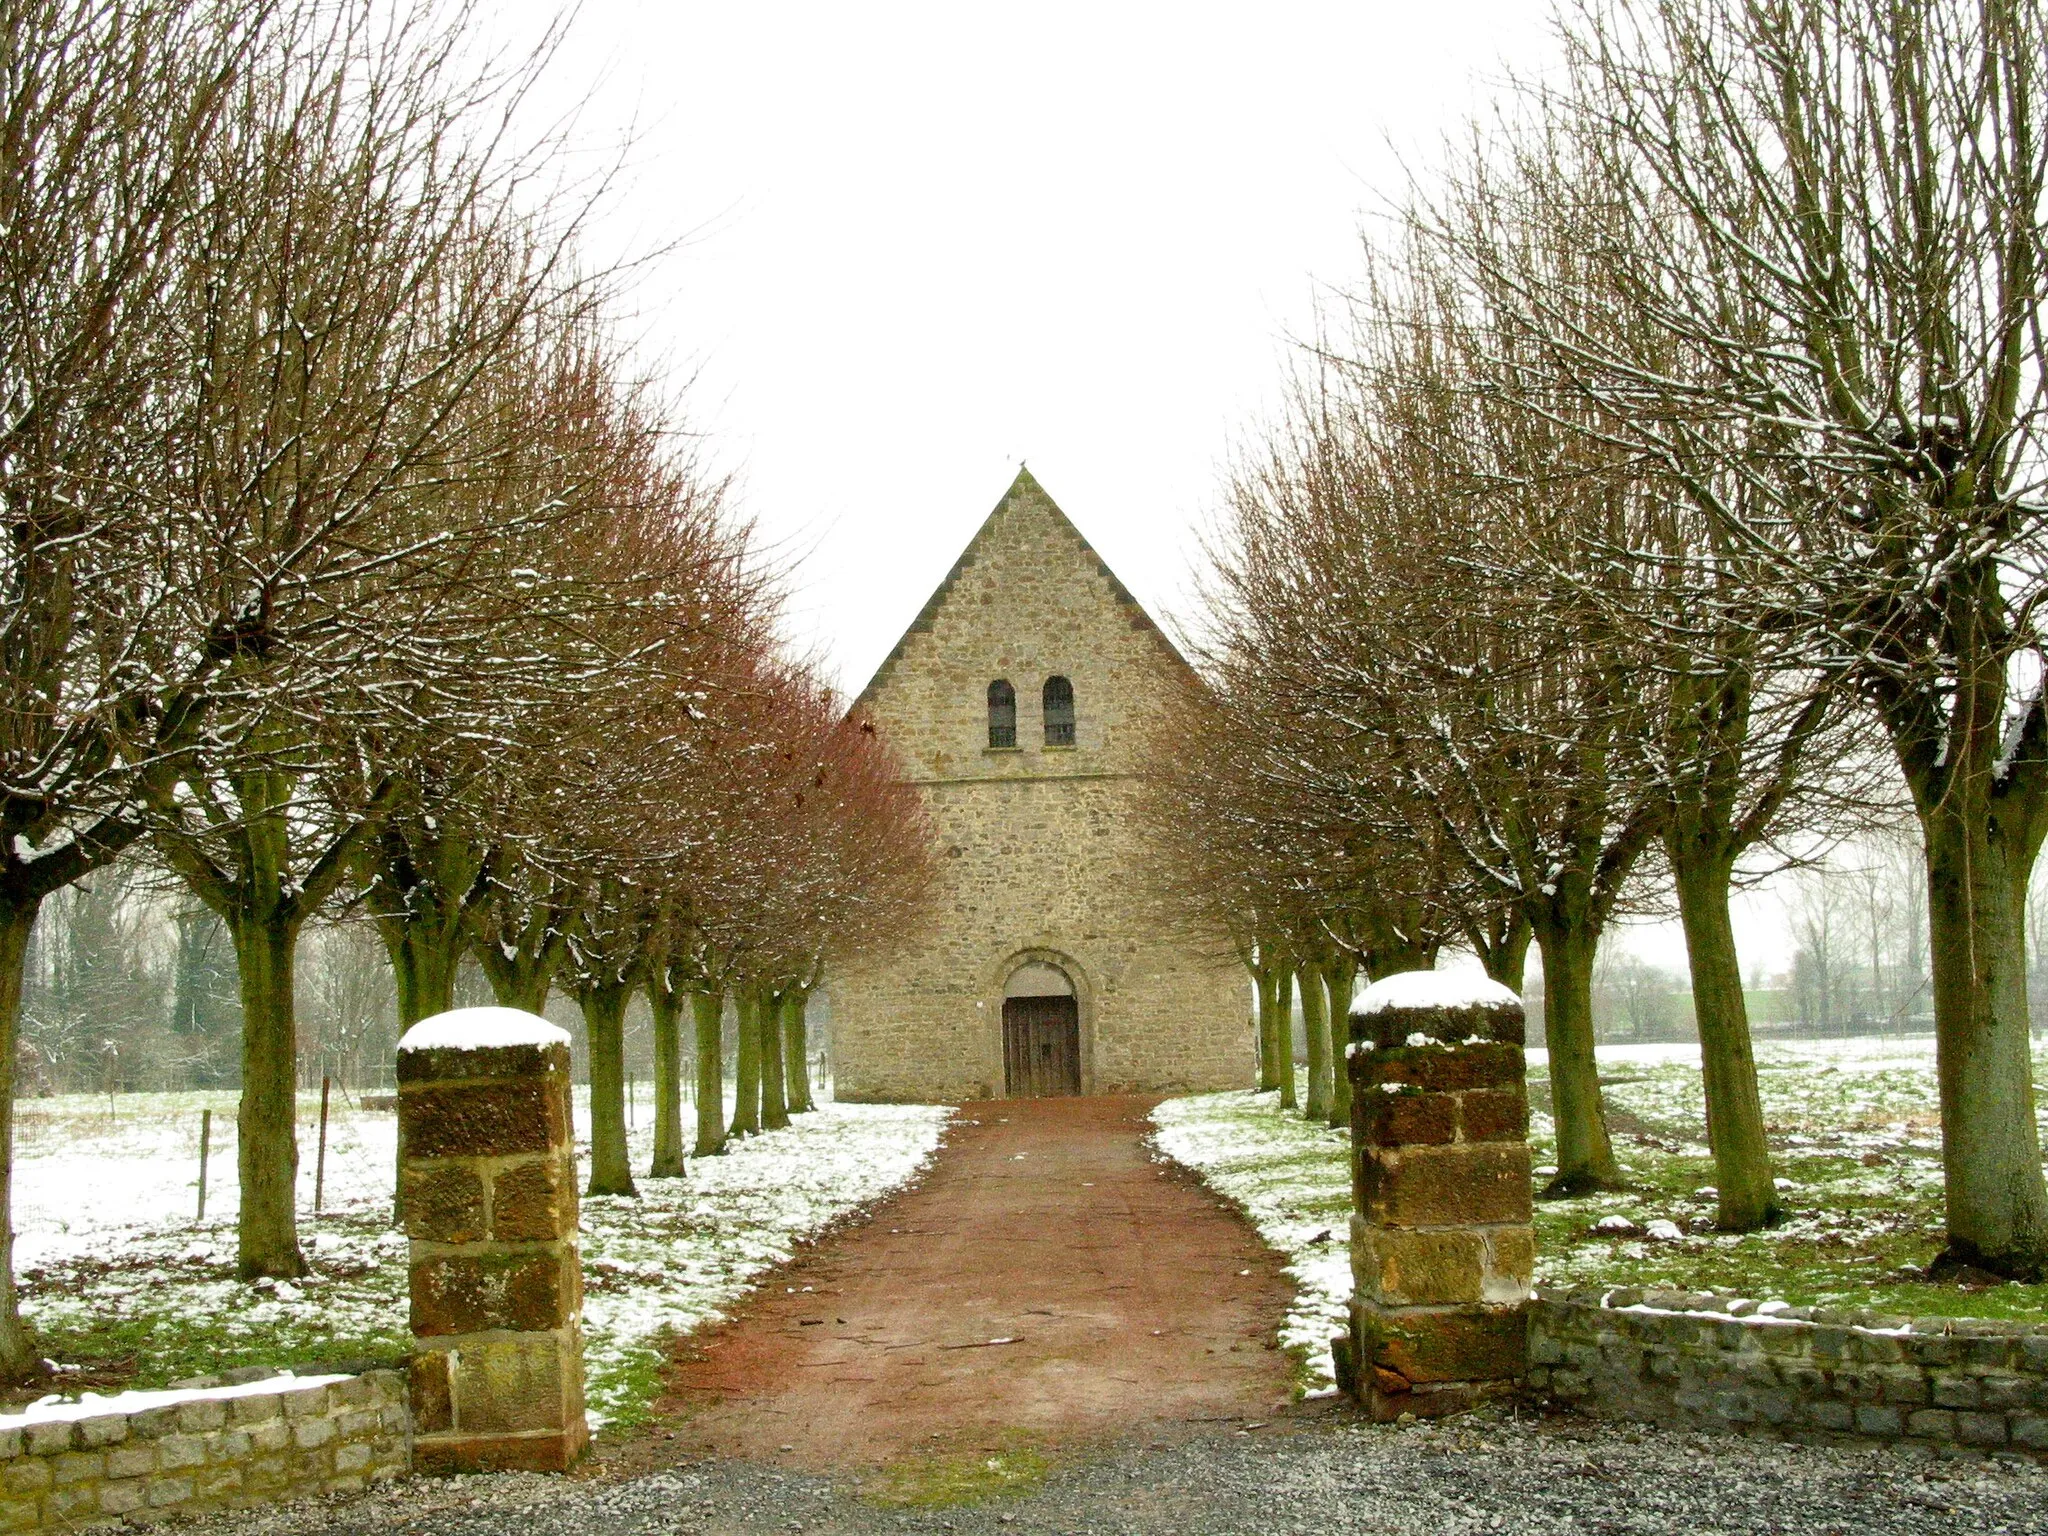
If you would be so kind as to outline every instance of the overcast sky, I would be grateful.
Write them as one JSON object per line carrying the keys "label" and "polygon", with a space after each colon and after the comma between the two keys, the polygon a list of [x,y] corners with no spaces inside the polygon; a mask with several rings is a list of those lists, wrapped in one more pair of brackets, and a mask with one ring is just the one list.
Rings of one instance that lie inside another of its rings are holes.
{"label": "overcast sky", "polygon": [[[1536,69],[1550,51],[1537,0],[1241,5],[794,5],[586,0],[551,78],[550,97],[588,100],[577,134],[600,145],[633,128],[632,170],[590,242],[604,257],[686,240],[637,282],[638,325],[676,367],[696,372],[692,416],[742,482],[743,504],[778,550],[797,558],[793,626],[849,691],[866,681],[1024,460],[1119,574],[1161,618],[1187,606],[1186,578],[1228,448],[1272,398],[1288,340],[1310,329],[1319,287],[1356,276],[1356,231],[1491,93],[1508,69]],[[508,8],[536,27],[557,7]]]}
{"label": "overcast sky", "polygon": [[[1162,621],[1190,612],[1190,579],[1230,449],[1272,404],[1291,342],[1312,330],[1318,300],[1359,273],[1358,237],[1468,120],[1484,115],[1509,74],[1540,74],[1554,58],[1541,0],[1354,0],[1353,4],[932,6],[585,0],[547,82],[547,109],[578,108],[576,140],[596,148],[632,139],[629,169],[588,242],[601,260],[665,250],[634,286],[637,334],[692,384],[689,411],[770,546],[793,565],[791,630],[849,693],[864,684],[1025,460],[1111,566]],[[1779,905],[1739,903],[1745,955],[1778,966],[1788,957]],[[557,5],[504,0],[493,14],[511,37],[536,33],[561,13]],[[1675,924],[1634,930],[1628,942],[1660,963],[1683,964]]]}

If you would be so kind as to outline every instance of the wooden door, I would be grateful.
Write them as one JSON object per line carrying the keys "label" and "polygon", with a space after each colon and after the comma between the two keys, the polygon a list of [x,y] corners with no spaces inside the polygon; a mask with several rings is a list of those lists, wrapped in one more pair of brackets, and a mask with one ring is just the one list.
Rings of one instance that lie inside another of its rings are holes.
{"label": "wooden door", "polygon": [[1070,1096],[1080,1094],[1078,1006],[1073,997],[1031,997],[1007,999],[1002,1006],[1007,1096],[1014,1097]]}

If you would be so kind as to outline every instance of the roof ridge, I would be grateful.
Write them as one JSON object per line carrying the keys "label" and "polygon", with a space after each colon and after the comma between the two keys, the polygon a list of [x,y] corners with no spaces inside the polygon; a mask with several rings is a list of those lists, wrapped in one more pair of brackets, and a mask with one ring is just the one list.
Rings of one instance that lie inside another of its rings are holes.
{"label": "roof ridge", "polygon": [[912,636],[929,630],[961,575],[974,562],[978,547],[988,538],[999,517],[1024,495],[1036,492],[1061,526],[1079,545],[1106,580],[1117,603],[1130,609],[1163,646],[1169,658],[1198,679],[1199,674],[1045,488],[1021,461],[1016,476],[961,551],[957,559],[854,700],[855,707],[870,700],[905,653]]}

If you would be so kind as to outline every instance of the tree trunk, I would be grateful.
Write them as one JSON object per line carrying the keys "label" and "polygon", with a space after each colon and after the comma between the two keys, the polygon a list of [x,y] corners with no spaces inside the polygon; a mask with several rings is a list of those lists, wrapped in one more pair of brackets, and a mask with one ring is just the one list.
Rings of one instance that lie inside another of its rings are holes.
{"label": "tree trunk", "polygon": [[680,1178],[685,1172],[681,1125],[681,1020],[684,995],[668,984],[665,978],[656,978],[648,985],[653,1053],[654,1101],[654,1136],[649,1178]]}
{"label": "tree trunk", "polygon": [[1784,1213],[1778,1204],[1759,1093],[1738,955],[1728,905],[1733,860],[1705,855],[1677,837],[1668,840],[1687,948],[1701,1055],[1710,1144],[1716,1167],[1719,1225],[1727,1231],[1749,1231],[1777,1223]]}
{"label": "tree trunk", "polygon": [[1298,1108],[1297,1087],[1293,1043],[1293,997],[1294,979],[1292,970],[1283,968],[1277,972],[1274,983],[1275,997],[1274,1011],[1277,1055],[1276,1065],[1280,1092],[1279,1107],[1284,1110]]}
{"label": "tree trunk", "polygon": [[1280,1085],[1278,1035],[1275,1025],[1278,967],[1264,961],[1253,971],[1257,998],[1258,1089],[1263,1092],[1277,1090]]}
{"label": "tree trunk", "polygon": [[1332,1057],[1328,997],[1318,966],[1308,965],[1300,971],[1298,981],[1303,1013],[1307,1048],[1307,1088],[1304,1116],[1312,1120],[1329,1122],[1332,1091]]}
{"label": "tree trunk", "polygon": [[808,989],[797,986],[784,994],[782,1004],[783,1047],[788,1108],[793,1113],[814,1110],[809,1074],[807,1017]]}
{"label": "tree trunk", "polygon": [[264,1277],[295,1279],[308,1272],[296,1238],[296,1050],[293,975],[297,927],[270,915],[230,921],[239,969],[242,1010],[242,1092],[238,1117],[238,1173],[239,1177],[238,1272],[244,1281]]}
{"label": "tree trunk", "polygon": [[1598,934],[1579,923],[1545,922],[1537,924],[1535,935],[1543,960],[1546,1034],[1558,1170],[1542,1193],[1547,1197],[1572,1196],[1593,1190],[1620,1188],[1622,1180],[1605,1123],[1597,1067],[1591,1007],[1591,979]]}
{"label": "tree trunk", "polygon": [[787,1103],[783,1043],[781,994],[763,987],[759,1004],[758,1027],[760,1042],[760,1071],[763,1130],[786,1129],[790,1123]]}
{"label": "tree trunk", "polygon": [[499,1006],[521,1010],[538,1016],[544,1014],[545,1005],[552,986],[552,972],[535,962],[496,956],[487,959],[484,945],[473,949]]}
{"label": "tree trunk", "polygon": [[623,1021],[631,990],[621,985],[609,983],[577,988],[577,999],[586,1025],[590,1087],[591,1168],[587,1194],[637,1196],[630,1169],[625,1110]]}
{"label": "tree trunk", "polygon": [[38,1357],[32,1339],[21,1318],[13,1264],[12,1193],[14,1096],[26,951],[42,898],[28,898],[0,903],[0,1378],[17,1381],[27,1378],[37,1367]]}
{"label": "tree trunk", "polygon": [[376,923],[392,967],[397,996],[398,1028],[401,1036],[412,1024],[453,1008],[456,977],[466,946],[460,929],[404,920],[379,918]]}
{"label": "tree trunk", "polygon": [[1972,815],[1966,807],[1941,805],[1922,813],[1929,897],[1928,912],[1942,1123],[1948,1238],[1937,1267],[1970,1264],[2014,1279],[2037,1280],[2048,1274],[2048,1191],[2044,1186],[2033,1090],[2025,970],[2024,901],[2032,858],[2000,829],[1996,816]]}
{"label": "tree trunk", "polygon": [[723,992],[703,991],[692,994],[691,1002],[696,1051],[696,1132],[694,1156],[715,1156],[724,1150],[726,1138],[723,1098],[723,1018],[725,998]]}
{"label": "tree trunk", "polygon": [[731,1125],[731,1135],[758,1134],[761,1129],[761,1027],[759,991],[753,983],[741,985],[735,994],[737,1034],[736,1069],[736,1100]]}
{"label": "tree trunk", "polygon": [[1333,1127],[1346,1128],[1350,1125],[1352,1100],[1347,1050],[1350,1042],[1349,1014],[1357,975],[1356,961],[1344,954],[1325,967],[1321,980],[1326,992],[1332,1044],[1333,1077],[1329,1121]]}

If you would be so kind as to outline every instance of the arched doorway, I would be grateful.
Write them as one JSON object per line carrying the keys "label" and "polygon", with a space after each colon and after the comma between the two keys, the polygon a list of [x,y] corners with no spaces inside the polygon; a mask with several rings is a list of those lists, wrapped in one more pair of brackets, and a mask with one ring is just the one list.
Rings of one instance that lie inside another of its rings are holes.
{"label": "arched doorway", "polygon": [[1073,983],[1063,970],[1042,961],[1030,961],[1013,972],[1005,987],[1002,1014],[1006,1097],[1077,1096],[1081,1090],[1079,1008]]}

